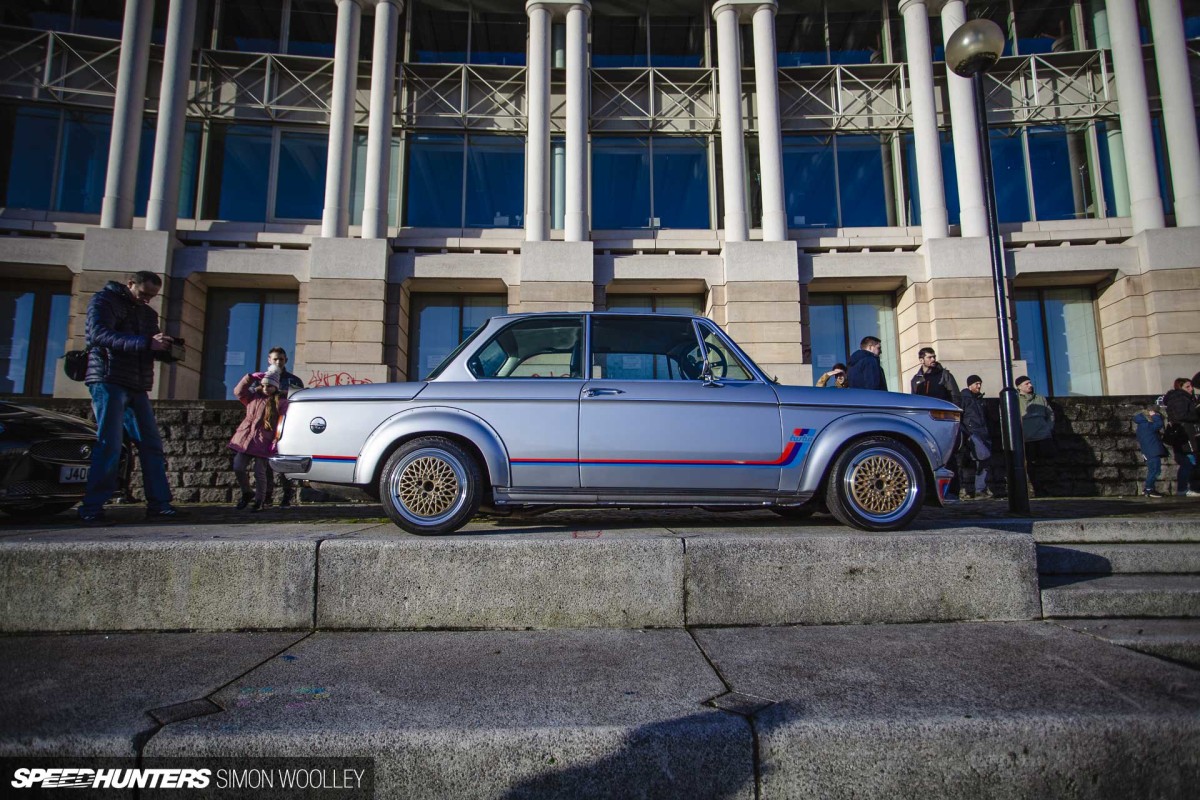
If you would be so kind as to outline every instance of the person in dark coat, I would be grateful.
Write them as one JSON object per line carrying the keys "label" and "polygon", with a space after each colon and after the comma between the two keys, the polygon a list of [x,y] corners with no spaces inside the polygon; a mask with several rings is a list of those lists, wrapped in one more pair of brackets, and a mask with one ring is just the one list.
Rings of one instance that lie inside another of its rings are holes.
{"label": "person in dark coat", "polygon": [[90,394],[97,425],[97,444],[93,450],[85,496],[78,512],[81,523],[92,526],[112,524],[104,517],[103,506],[118,489],[118,471],[123,433],[135,442],[143,474],[148,519],[168,519],[184,515],[174,507],[166,474],[162,443],[148,395],[154,380],[154,361],[166,358],[173,340],[159,331],[157,313],[148,305],[161,289],[162,279],[154,273],[142,270],[130,276],[125,285],[112,280],[89,301],[86,323],[86,344],[90,356],[85,381]]}
{"label": "person in dark coat", "polygon": [[849,360],[848,380],[849,388],[882,390],[887,391],[886,378],[880,362],[881,340],[872,336],[866,336],[860,342],[861,349],[852,354]]}
{"label": "person in dark coat", "polygon": [[1197,456],[1200,451],[1200,440],[1197,435],[1200,430],[1200,409],[1193,394],[1193,382],[1185,378],[1176,378],[1173,384],[1174,388],[1166,393],[1163,398],[1168,422],[1182,430],[1183,436],[1179,443],[1173,445],[1173,454],[1178,465],[1176,485],[1176,494],[1180,496],[1200,496],[1200,492],[1193,484],[1197,476],[1195,468]]}
{"label": "person in dark coat", "polygon": [[967,387],[960,394],[960,406],[963,410],[962,421],[962,430],[966,445],[962,450],[962,469],[964,481],[970,486],[973,474],[974,491],[972,497],[980,499],[992,498],[993,494],[988,487],[989,463],[992,453],[992,449],[983,400],[982,379],[977,375],[970,375],[967,379]]}
{"label": "person in dark coat", "polygon": [[923,346],[918,353],[921,365],[911,379],[910,386],[912,394],[928,396],[948,401],[957,405],[961,400],[961,394],[953,374],[938,362],[933,348]]}
{"label": "person in dark coat", "polygon": [[1162,461],[1167,452],[1167,448],[1162,439],[1163,419],[1157,408],[1151,406],[1145,410],[1133,415],[1133,423],[1137,428],[1138,445],[1146,462],[1146,482],[1142,492],[1142,497],[1160,498],[1162,496],[1155,487],[1162,469]]}

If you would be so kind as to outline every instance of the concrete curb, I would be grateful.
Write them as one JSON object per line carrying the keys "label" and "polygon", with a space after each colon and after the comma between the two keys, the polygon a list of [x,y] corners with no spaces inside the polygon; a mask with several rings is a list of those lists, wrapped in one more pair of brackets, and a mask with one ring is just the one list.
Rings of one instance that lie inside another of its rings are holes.
{"label": "concrete curb", "polygon": [[1103,518],[1060,520],[1035,520],[1032,526],[1033,537],[1037,543],[1128,542],[1200,542],[1200,518],[1191,517],[1187,518]]}

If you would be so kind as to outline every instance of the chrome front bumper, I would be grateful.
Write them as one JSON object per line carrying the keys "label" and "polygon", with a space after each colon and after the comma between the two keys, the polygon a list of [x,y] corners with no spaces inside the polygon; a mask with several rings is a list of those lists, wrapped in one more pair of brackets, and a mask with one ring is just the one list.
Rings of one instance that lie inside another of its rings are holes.
{"label": "chrome front bumper", "polygon": [[312,457],[292,456],[270,456],[269,463],[272,469],[276,472],[286,474],[297,474],[306,473],[310,470],[312,463]]}

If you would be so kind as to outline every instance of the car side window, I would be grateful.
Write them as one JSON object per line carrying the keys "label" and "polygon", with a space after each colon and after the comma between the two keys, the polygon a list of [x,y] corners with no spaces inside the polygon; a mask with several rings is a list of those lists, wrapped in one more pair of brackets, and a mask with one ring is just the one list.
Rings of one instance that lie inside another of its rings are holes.
{"label": "car side window", "polygon": [[709,365],[714,378],[738,381],[753,380],[753,376],[736,355],[714,331],[702,326],[701,331],[704,344],[708,354]]}
{"label": "car side window", "polygon": [[591,378],[631,380],[697,380],[700,376],[702,363],[692,321],[688,318],[647,316],[643,317],[593,317]]}
{"label": "car side window", "polygon": [[473,375],[479,378],[580,378],[582,359],[582,322],[580,318],[545,317],[522,320],[502,329],[483,345],[468,361],[468,366]]}

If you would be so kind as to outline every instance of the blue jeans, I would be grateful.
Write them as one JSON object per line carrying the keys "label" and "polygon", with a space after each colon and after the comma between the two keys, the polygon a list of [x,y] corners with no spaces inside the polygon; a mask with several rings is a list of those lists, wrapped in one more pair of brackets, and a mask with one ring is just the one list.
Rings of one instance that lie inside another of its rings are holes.
{"label": "blue jeans", "polygon": [[133,390],[111,383],[88,384],[97,423],[97,444],[93,451],[85,497],[79,509],[80,516],[91,516],[101,513],[104,505],[119,488],[119,469],[123,431],[136,443],[143,474],[144,488],[149,509],[155,511],[170,507],[171,495],[166,475],[162,443],[147,392]]}
{"label": "blue jeans", "polygon": [[1145,492],[1154,491],[1156,483],[1161,473],[1162,460],[1161,456],[1144,456],[1147,464],[1147,474],[1144,486]]}
{"label": "blue jeans", "polygon": [[1195,455],[1181,447],[1175,446],[1172,451],[1178,467],[1176,481],[1176,494],[1183,495],[1189,490],[1195,464]]}

